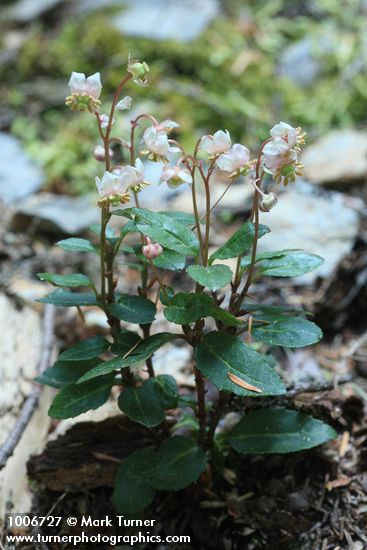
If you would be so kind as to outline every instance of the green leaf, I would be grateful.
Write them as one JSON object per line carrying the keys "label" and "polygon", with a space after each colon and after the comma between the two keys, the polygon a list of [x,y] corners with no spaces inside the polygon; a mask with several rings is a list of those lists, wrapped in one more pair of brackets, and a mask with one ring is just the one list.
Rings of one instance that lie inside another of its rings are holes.
{"label": "green leaf", "polygon": [[[303,251],[299,249],[283,249],[278,251],[270,251],[257,254],[255,260],[257,263],[263,260],[268,259],[273,259],[281,257],[286,255],[286,254],[295,252],[296,254]],[[247,268],[251,263],[252,258],[251,255],[247,255],[242,257],[241,262],[241,266]]]}
{"label": "green leaf", "polygon": [[118,511],[123,514],[136,515],[141,514],[152,502],[156,491],[149,483],[149,477],[152,464],[154,460],[156,451],[151,448],[144,448],[136,451],[123,460],[118,469],[116,478],[114,491],[112,499]]}
{"label": "green leaf", "polygon": [[163,247],[184,255],[197,255],[199,251],[199,244],[197,239],[191,230],[168,215],[138,208],[130,208],[127,215],[134,215],[137,230],[148,236],[163,246]]}
{"label": "green leaf", "polygon": [[183,255],[178,253],[171,250],[164,250],[162,254],[153,260],[153,264],[158,268],[159,268],[171,271],[181,271],[185,268],[186,262],[186,257]]}
{"label": "green leaf", "polygon": [[152,386],[160,405],[164,410],[176,408],[179,396],[176,381],[174,377],[170,375],[158,375],[153,378],[149,379],[146,383]]}
{"label": "green leaf", "polygon": [[99,357],[102,353],[106,352],[110,345],[110,344],[107,340],[100,336],[96,336],[82,340],[59,355],[59,360],[66,361],[77,361],[91,359]]}
{"label": "green leaf", "polygon": [[209,316],[211,316],[214,307],[214,303],[211,297],[203,293],[198,294],[192,293],[177,293],[172,299],[168,306],[164,309],[164,314],[167,320],[174,323],[182,325],[188,324]]}
{"label": "green leaf", "polygon": [[176,382],[172,376],[166,375],[161,375],[147,380],[139,387],[129,387],[123,390],[119,397],[118,402],[119,408],[132,420],[142,424],[147,427],[153,427],[158,425],[164,421],[165,417],[165,409],[175,408],[178,400],[178,394]]}
{"label": "green leaf", "polygon": [[70,292],[62,289],[58,289],[53,292],[49,294],[42,298],[36,300],[37,302],[44,303],[48,303],[63,307],[84,306],[93,306],[98,305],[95,295],[90,293],[78,293]]}
{"label": "green leaf", "polygon": [[[285,387],[277,374],[269,364],[265,356],[256,352],[236,337],[223,332],[212,332],[205,335],[196,350],[196,364],[201,373],[215,384],[218,389],[232,392],[238,395],[253,396],[279,395],[285,393]],[[228,377],[229,373],[242,381],[258,390],[250,390],[235,383]]]}
{"label": "green leaf", "polygon": [[285,453],[308,449],[320,445],[337,436],[336,432],[332,427],[321,421],[298,412],[279,408],[273,409],[269,408],[247,413],[229,434],[228,439],[231,446],[239,453],[252,454]]}
{"label": "green leaf", "polygon": [[[107,225],[105,229],[106,238],[109,240],[112,239],[114,239],[115,235],[114,231],[111,227]],[[100,236],[101,230],[101,225],[99,224],[92,224],[89,229],[93,232],[99,236]]]}
{"label": "green leaf", "polygon": [[160,211],[156,214],[161,214],[169,217],[173,219],[177,222],[183,225],[185,225],[192,226],[196,224],[194,215],[185,212],[175,211]]}
{"label": "green leaf", "polygon": [[130,419],[147,427],[153,427],[162,423],[165,418],[165,413],[160,404],[153,387],[147,380],[139,387],[128,387],[123,390],[118,399],[118,406]]}
{"label": "green leaf", "polygon": [[[254,224],[250,222],[246,222],[230,237],[228,241],[210,256],[210,263],[217,259],[226,259],[238,256],[240,254],[242,254],[251,247],[254,239],[255,232],[255,228]],[[267,233],[271,230],[264,225],[259,224],[259,238]]]}
{"label": "green leaf", "polygon": [[294,277],[302,275],[317,269],[325,261],[320,256],[299,251],[300,252],[290,252],[282,256],[262,260],[259,271],[261,275],[279,277]]}
{"label": "green leaf", "polygon": [[91,252],[98,253],[97,249],[93,245],[90,241],[82,238],[67,238],[69,239],[62,240],[55,244],[63,249],[68,251],[75,252]]}
{"label": "green leaf", "polygon": [[207,267],[196,265],[190,266],[187,270],[188,275],[195,281],[204,287],[206,287],[214,291],[225,286],[230,283],[233,275],[231,270],[228,266],[224,265],[217,265],[219,264]]}
{"label": "green leaf", "polygon": [[288,306],[283,306],[262,304],[254,303],[249,303],[243,302],[241,309],[247,312],[260,312],[272,314],[292,313],[296,313],[300,315],[309,315],[309,313],[303,310],[299,310]]}
{"label": "green leaf", "polygon": [[231,326],[237,326],[243,324],[243,320],[236,318],[236,317],[225,310],[220,308],[219,306],[214,306],[211,316],[218,320],[220,320],[224,325]]}
{"label": "green leaf", "polygon": [[118,355],[123,356],[127,353],[141,340],[140,336],[136,333],[132,331],[122,330],[117,337],[114,343],[112,344],[111,349],[112,353]]}
{"label": "green leaf", "polygon": [[80,274],[69,274],[63,275],[47,273],[38,273],[37,275],[41,281],[46,281],[53,285],[61,287],[78,287],[83,286],[94,287],[94,285],[90,278],[84,275]]}
{"label": "green leaf", "polygon": [[155,459],[152,464],[152,468],[149,474],[149,483],[159,490],[177,491],[187,486],[196,481],[204,470],[206,465],[206,456],[204,451],[191,439],[180,436],[174,436],[163,443],[156,453]]}
{"label": "green leaf", "polygon": [[109,312],[118,319],[127,322],[141,324],[148,324],[155,320],[156,307],[153,302],[143,297],[126,294],[119,295],[118,304],[111,304],[108,308]]}
{"label": "green leaf", "polygon": [[177,337],[177,335],[164,332],[162,333],[155,334],[143,339],[142,339],[138,346],[126,357],[116,357],[108,361],[101,363],[91,370],[84,376],[80,379],[78,383],[84,382],[93,378],[102,376],[115,370],[141,363],[154,354],[161,346]]}
{"label": "green leaf", "polygon": [[96,380],[90,380],[82,384],[71,384],[60,391],[55,397],[49,409],[49,416],[61,419],[75,417],[89,410],[98,408],[106,402],[109,397],[114,378],[112,374]]}
{"label": "green leaf", "polygon": [[[269,319],[270,323],[262,325],[254,325],[252,331],[253,336],[257,339],[268,344],[292,348],[296,348],[311,345],[322,339],[322,331],[317,325],[312,322],[301,317],[274,316],[269,317],[264,317],[264,320]],[[263,318],[259,316],[260,320]]]}
{"label": "green leaf", "polygon": [[100,363],[100,359],[90,359],[92,360],[74,361],[56,361],[54,365],[45,370],[45,371],[34,380],[39,383],[59,389],[61,389],[71,384],[76,383],[78,379],[86,373],[86,372]]}

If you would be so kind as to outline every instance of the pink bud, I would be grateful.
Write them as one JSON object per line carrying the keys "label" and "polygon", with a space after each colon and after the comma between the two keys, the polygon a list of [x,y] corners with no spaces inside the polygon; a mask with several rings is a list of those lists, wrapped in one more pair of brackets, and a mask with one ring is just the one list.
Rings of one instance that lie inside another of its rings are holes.
{"label": "pink bud", "polygon": [[[104,162],[105,160],[105,150],[103,146],[101,145],[97,145],[93,148],[92,153],[95,159],[99,162]],[[113,156],[113,152],[110,148],[109,150],[109,157],[112,158]]]}
{"label": "pink bud", "polygon": [[152,243],[150,238],[146,236],[146,240],[147,244],[144,246],[142,248],[143,255],[149,260],[151,260],[159,256],[163,253],[163,248],[157,243]]}

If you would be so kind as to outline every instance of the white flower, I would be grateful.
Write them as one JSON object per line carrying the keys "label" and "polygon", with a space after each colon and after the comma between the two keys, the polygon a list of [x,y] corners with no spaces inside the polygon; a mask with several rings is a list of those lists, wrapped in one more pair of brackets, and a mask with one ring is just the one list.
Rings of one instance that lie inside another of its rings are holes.
{"label": "white flower", "polygon": [[274,126],[270,131],[270,135],[274,137],[278,136],[282,138],[287,141],[289,147],[295,146],[297,142],[297,129],[288,124],[283,122],[280,122]]}
{"label": "white flower", "polygon": [[150,238],[149,237],[145,237],[146,241],[146,245],[142,247],[142,252],[145,257],[146,258],[150,260],[151,260],[157,257],[163,253],[163,249],[161,245],[157,243],[152,243]]}
{"label": "white flower", "polygon": [[112,174],[111,172],[105,171],[101,181],[97,176],[95,179],[98,192],[101,197],[108,197],[116,195],[120,195],[124,194],[123,184],[118,174]]}
{"label": "white flower", "polygon": [[132,98],[129,96],[125,96],[124,98],[117,103],[116,108],[117,110],[121,111],[125,110],[130,109],[132,102]]}
{"label": "white flower", "polygon": [[210,181],[212,185],[229,185],[233,180],[230,173],[226,171],[220,170],[218,166],[215,166],[215,167],[210,177]]}
{"label": "white flower", "polygon": [[185,183],[190,184],[192,183],[192,177],[188,169],[177,166],[179,165],[174,166],[164,165],[162,173],[160,179],[160,183],[165,182],[171,188],[175,188]]}
{"label": "white flower", "polygon": [[151,154],[156,155],[160,157],[166,157],[168,153],[176,151],[176,148],[172,148],[169,143],[167,133],[159,132],[155,126],[152,126],[147,128],[144,132],[143,136],[143,140],[148,150]]}
{"label": "white flower", "polygon": [[220,170],[232,173],[236,172],[249,162],[250,158],[250,154],[248,149],[244,146],[240,144],[234,144],[228,152],[222,154],[217,158],[216,163]]}
{"label": "white flower", "polygon": [[119,173],[120,179],[124,186],[137,192],[148,185],[144,180],[144,166],[141,160],[137,158],[135,163],[135,167],[129,165],[122,167]]}
{"label": "white flower", "polygon": [[158,133],[169,133],[174,129],[179,127],[179,124],[172,120],[168,119],[156,124],[155,127]]}
{"label": "white flower", "polygon": [[[109,120],[110,120],[108,115],[106,114],[101,114],[103,115],[99,115],[99,117],[101,124],[101,128],[107,128],[109,124]],[[114,124],[115,120],[113,117],[112,124]]]}
{"label": "white flower", "polygon": [[231,140],[229,132],[227,130],[225,131],[220,130],[211,135],[206,135],[201,138],[200,147],[210,155],[214,155],[218,154],[223,153],[229,150],[231,146]]}
{"label": "white flower", "polygon": [[84,73],[72,72],[69,82],[70,89],[72,94],[89,95],[95,99],[99,98],[102,88],[100,73],[98,72],[87,78]]}

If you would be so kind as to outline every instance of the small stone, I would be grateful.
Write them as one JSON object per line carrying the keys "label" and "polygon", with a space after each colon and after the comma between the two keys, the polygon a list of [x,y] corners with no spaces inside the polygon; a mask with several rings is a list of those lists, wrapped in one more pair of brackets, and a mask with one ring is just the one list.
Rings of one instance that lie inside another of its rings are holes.
{"label": "small stone", "polygon": [[11,224],[12,229],[17,231],[26,229],[32,219],[39,219],[40,231],[61,234],[59,233],[74,235],[80,234],[93,224],[99,222],[99,210],[96,205],[96,197],[94,194],[90,196],[74,197],[60,196],[48,193],[42,193],[26,199],[17,205],[17,210],[14,215]]}
{"label": "small stone", "polygon": [[146,37],[150,39],[161,40],[172,40],[184,42],[192,41],[200,35],[214,18],[218,15],[219,9],[219,3],[215,0],[201,0],[198,2],[195,0],[156,0],[153,2],[150,0],[129,0],[127,9],[120,14],[115,15],[113,21],[114,26],[125,35]]}
{"label": "small stone", "polygon": [[304,165],[305,178],[314,183],[322,184],[335,183],[345,184],[365,179],[367,175],[367,133],[351,129],[344,130],[336,130],[329,133],[324,137],[318,140],[304,150],[301,160]]}
{"label": "small stone", "polygon": [[302,492],[294,492],[289,495],[288,501],[290,510],[296,512],[305,512],[309,510],[310,505],[309,501]]}
{"label": "small stone", "polygon": [[5,133],[0,133],[0,146],[3,160],[0,165],[0,201],[6,204],[13,203],[37,191],[42,186],[44,179],[42,171],[37,165],[32,162],[28,155],[24,152],[20,143],[15,137]]}
{"label": "small stone", "polygon": [[259,252],[272,251],[283,249],[301,249],[307,252],[320,255],[325,261],[317,270],[294,279],[297,284],[309,284],[319,277],[328,277],[337,265],[352,249],[359,230],[359,220],[357,212],[345,205],[342,193],[331,192],[321,195],[309,193],[314,191],[311,185],[302,185],[297,184],[293,187],[289,186],[285,192],[279,195],[279,201],[276,207],[270,213],[260,213],[260,222],[270,227],[271,232],[260,239],[259,244]]}
{"label": "small stone", "polygon": [[300,86],[307,86],[312,84],[318,76],[321,70],[320,62],[316,58],[314,54],[313,40],[310,38],[304,38],[287,47],[282,54],[278,68],[279,74],[290,79]]}

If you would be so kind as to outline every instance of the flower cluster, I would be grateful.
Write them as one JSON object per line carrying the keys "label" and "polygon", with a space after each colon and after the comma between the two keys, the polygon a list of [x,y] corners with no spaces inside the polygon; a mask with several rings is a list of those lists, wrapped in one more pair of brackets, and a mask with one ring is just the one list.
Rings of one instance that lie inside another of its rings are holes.
{"label": "flower cluster", "polygon": [[142,162],[138,157],[134,167],[129,165],[114,169],[113,172],[105,171],[101,181],[97,176],[96,179],[96,184],[98,192],[101,198],[97,205],[102,206],[108,204],[113,204],[126,203],[130,201],[130,191],[138,192],[149,185],[144,179],[144,167]]}
{"label": "flower cluster", "polygon": [[303,166],[298,160],[298,156],[300,151],[300,147],[304,142],[305,133],[302,133],[300,128],[294,128],[285,122],[280,122],[273,127],[270,131],[271,137],[264,146],[262,152],[262,167],[264,171],[272,175],[275,183],[282,183],[286,186],[289,182],[294,182],[297,176],[302,175]]}
{"label": "flower cluster", "polygon": [[163,122],[159,123],[155,121],[152,126],[146,128],[143,134],[143,142],[147,150],[142,153],[148,155],[149,160],[160,161],[166,161],[168,153],[175,153],[180,151],[180,149],[171,145],[168,135],[171,131],[179,126],[177,123],[171,120],[164,120]]}

